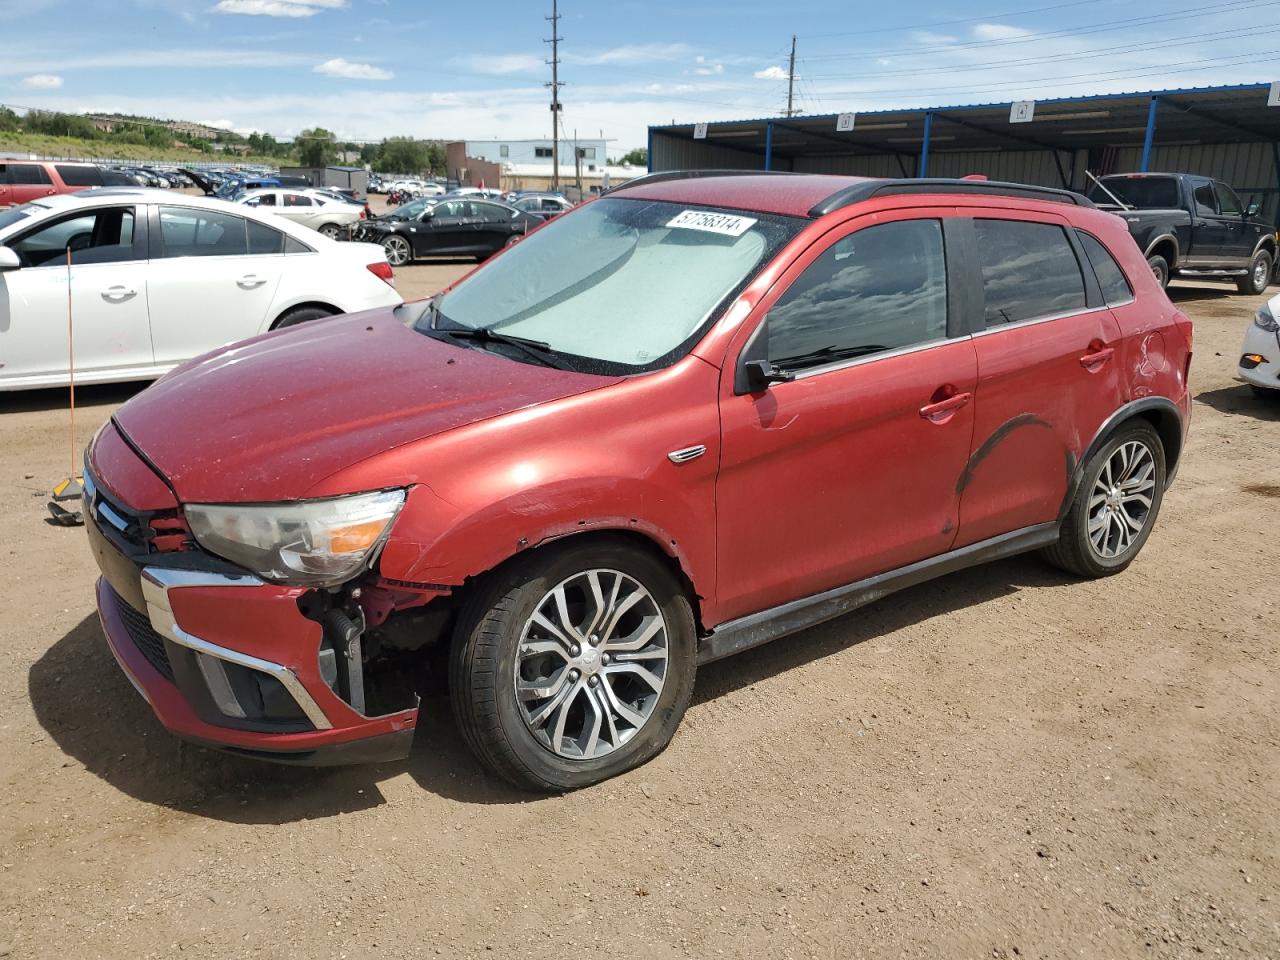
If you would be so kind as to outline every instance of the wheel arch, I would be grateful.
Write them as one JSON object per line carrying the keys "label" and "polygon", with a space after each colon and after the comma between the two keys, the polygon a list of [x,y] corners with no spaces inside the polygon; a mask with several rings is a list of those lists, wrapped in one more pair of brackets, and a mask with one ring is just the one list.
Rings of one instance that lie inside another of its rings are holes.
{"label": "wheel arch", "polygon": [[330,315],[338,315],[345,312],[341,307],[325,301],[317,300],[305,300],[296,303],[292,303],[279,310],[269,326],[268,330],[274,330],[278,328],[282,320],[289,314],[300,309],[316,308],[328,311]]}
{"label": "wheel arch", "polygon": [[1171,270],[1175,268],[1179,253],[1179,245],[1176,237],[1171,234],[1162,234],[1149,242],[1146,247],[1144,257],[1148,259],[1153,256],[1158,255],[1163,257]]}
{"label": "wheel arch", "polygon": [[1183,415],[1174,402],[1164,397],[1147,397],[1124,405],[1103,423],[1073,468],[1071,480],[1059,514],[1059,521],[1065,517],[1083,479],[1085,466],[1117,430],[1136,420],[1147,422],[1155,429],[1161,441],[1166,467],[1165,485],[1166,489],[1175,477],[1184,442]]}

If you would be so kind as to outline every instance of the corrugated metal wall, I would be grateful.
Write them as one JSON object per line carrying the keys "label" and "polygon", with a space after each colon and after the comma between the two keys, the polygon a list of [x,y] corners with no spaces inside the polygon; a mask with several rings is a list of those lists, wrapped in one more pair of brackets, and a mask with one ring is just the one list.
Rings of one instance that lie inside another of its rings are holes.
{"label": "corrugated metal wall", "polygon": [[[1233,186],[1246,203],[1253,196],[1263,203],[1262,219],[1275,224],[1280,210],[1280,186],[1270,143],[1160,146],[1157,141],[1148,164],[1151,171],[1189,173],[1215,177]],[[994,179],[1057,187],[1063,183],[1051,150],[1011,150],[949,153],[945,149],[930,153],[928,175],[955,178],[978,173]],[[654,132],[651,170],[724,168],[763,169],[763,156],[706,143],[667,137]],[[890,154],[865,156],[820,156],[774,157],[774,170],[896,178],[902,175],[897,159]],[[1084,172],[1088,163],[1088,150],[1076,150],[1074,177],[1068,152],[1061,152],[1063,167],[1076,190],[1085,190],[1089,186]],[[1140,167],[1141,147],[1118,148],[1111,172],[1133,172]],[[907,173],[913,172],[914,157],[903,155]],[[815,145],[815,150],[827,151],[830,145]]]}

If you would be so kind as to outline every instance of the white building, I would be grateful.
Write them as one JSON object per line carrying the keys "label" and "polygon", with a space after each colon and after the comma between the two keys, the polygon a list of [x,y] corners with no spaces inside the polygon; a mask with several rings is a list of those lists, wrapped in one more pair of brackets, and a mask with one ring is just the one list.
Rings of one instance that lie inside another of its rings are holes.
{"label": "white building", "polygon": [[[549,176],[552,167],[553,151],[552,139],[515,140],[466,141],[465,152],[467,157],[482,159],[499,165],[526,168],[535,166],[544,167]],[[602,172],[608,160],[607,153],[613,141],[599,138],[561,138],[559,146],[559,164],[563,175],[566,170],[571,173],[575,168],[575,148],[581,152],[581,169],[583,174]]]}

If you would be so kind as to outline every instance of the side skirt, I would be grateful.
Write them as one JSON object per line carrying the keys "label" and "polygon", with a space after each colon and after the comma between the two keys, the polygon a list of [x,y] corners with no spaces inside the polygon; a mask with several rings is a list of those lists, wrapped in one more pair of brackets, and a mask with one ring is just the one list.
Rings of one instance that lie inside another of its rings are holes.
{"label": "side skirt", "polygon": [[1059,538],[1059,523],[1050,522],[1021,529],[852,583],[727,622],[702,638],[698,653],[698,664],[705,664],[749,649],[841,616],[899,590],[966,568],[1048,546]]}

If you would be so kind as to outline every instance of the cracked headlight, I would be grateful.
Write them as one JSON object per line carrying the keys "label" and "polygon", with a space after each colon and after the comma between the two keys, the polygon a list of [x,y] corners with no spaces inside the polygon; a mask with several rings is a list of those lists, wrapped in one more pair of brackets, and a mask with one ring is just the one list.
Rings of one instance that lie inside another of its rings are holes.
{"label": "cracked headlight", "polygon": [[212,553],[248,569],[267,580],[303,586],[333,586],[352,578],[364,569],[382,543],[406,496],[402,489],[318,500],[252,505],[187,505],[184,512],[193,535],[201,546]]}

